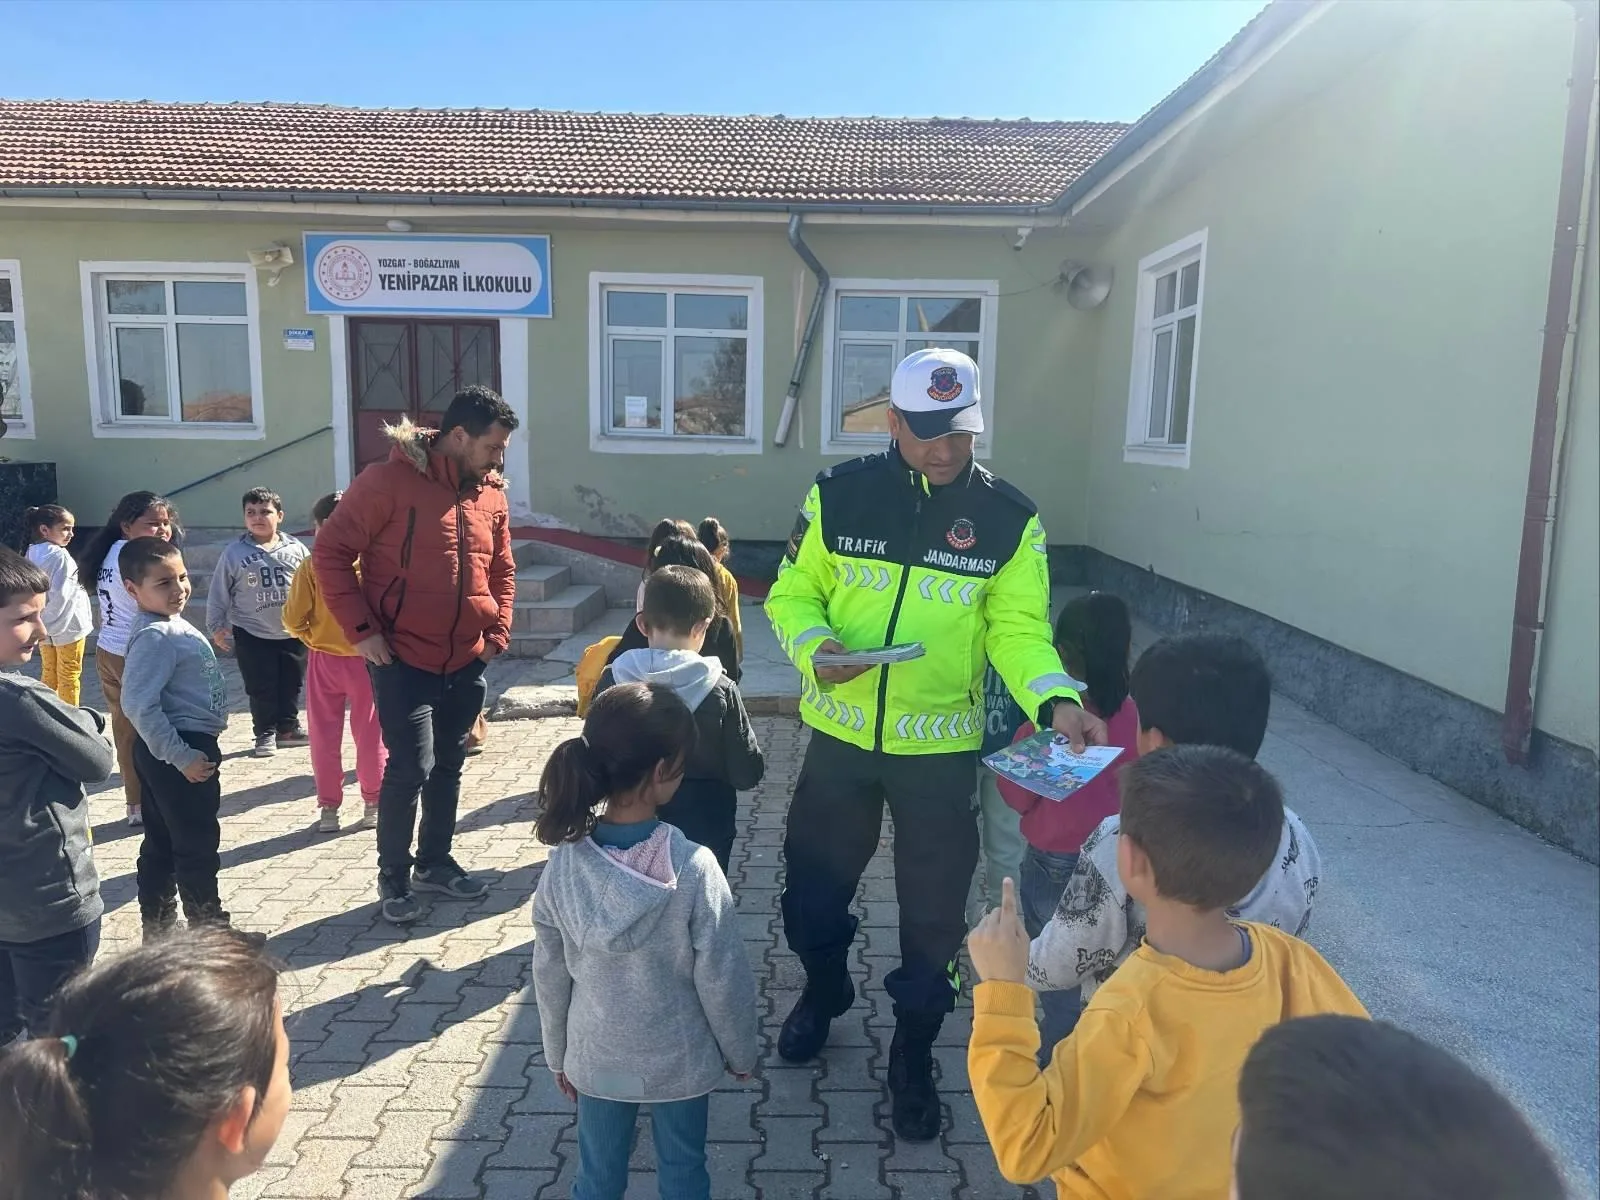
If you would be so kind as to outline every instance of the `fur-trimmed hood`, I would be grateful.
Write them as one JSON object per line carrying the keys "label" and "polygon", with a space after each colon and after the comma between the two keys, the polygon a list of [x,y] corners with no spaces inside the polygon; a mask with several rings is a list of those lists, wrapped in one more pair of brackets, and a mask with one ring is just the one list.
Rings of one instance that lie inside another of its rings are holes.
{"label": "fur-trimmed hood", "polygon": [[[437,430],[413,423],[409,417],[403,416],[396,422],[382,424],[383,435],[392,444],[391,458],[407,462],[423,476],[429,475],[429,453],[437,436]],[[505,490],[506,478],[502,473],[492,471],[483,478],[483,486]]]}

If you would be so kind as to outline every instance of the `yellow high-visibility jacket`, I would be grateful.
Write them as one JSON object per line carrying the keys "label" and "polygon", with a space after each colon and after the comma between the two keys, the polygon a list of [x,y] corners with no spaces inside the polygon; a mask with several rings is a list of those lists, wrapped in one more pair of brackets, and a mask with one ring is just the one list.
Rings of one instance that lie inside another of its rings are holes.
{"label": "yellow high-visibility jacket", "polygon": [[[819,475],[802,507],[765,607],[781,644],[802,674],[801,716],[811,727],[858,747],[908,755],[974,750],[981,744],[984,725],[983,677],[991,662],[1024,712],[1033,717],[1050,698],[1079,699],[1050,639],[1047,546],[1035,507],[1024,495],[975,463],[952,484],[934,489],[893,451],[840,463]],[[869,671],[846,684],[830,685],[817,680],[811,655],[828,638],[854,651],[912,642],[925,644],[926,657]]]}

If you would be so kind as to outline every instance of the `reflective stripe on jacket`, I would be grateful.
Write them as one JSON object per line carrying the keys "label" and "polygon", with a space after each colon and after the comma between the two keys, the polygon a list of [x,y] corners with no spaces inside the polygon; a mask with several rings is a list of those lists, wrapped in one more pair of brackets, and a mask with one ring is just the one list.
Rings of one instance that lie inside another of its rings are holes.
{"label": "reflective stripe on jacket", "polygon": [[[836,465],[819,475],[804,503],[765,606],[780,643],[802,674],[801,716],[807,724],[855,746],[898,754],[942,753],[978,749],[984,729],[983,675],[991,662],[1024,712],[1033,717],[1051,697],[1078,698],[1050,640],[1047,545],[1035,508],[1024,495],[974,463],[956,482],[934,489],[893,450]],[[829,637],[854,650],[921,641],[928,651],[922,659],[869,671],[846,684],[830,685],[816,679],[811,654]]]}

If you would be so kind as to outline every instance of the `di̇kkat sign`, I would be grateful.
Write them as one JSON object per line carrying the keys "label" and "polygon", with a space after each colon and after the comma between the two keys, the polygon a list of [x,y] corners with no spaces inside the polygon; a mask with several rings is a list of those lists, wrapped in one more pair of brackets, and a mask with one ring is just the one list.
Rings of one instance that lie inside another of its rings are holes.
{"label": "di\u0307kkat sign", "polygon": [[327,234],[304,234],[308,313],[550,317],[549,238],[544,236]]}

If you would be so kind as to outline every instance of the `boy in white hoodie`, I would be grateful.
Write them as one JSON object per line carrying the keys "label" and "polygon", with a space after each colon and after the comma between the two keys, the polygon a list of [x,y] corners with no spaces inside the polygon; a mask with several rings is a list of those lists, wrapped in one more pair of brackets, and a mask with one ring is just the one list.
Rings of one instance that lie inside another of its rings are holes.
{"label": "boy in white hoodie", "polygon": [[697,738],[677,794],[659,812],[660,819],[679,828],[689,840],[710,848],[726,874],[735,837],[737,792],[757,787],[764,774],[764,761],[736,683],[726,675],[719,659],[700,655],[705,636],[717,609],[712,585],[702,572],[682,566],[666,566],[652,573],[645,584],[643,607],[635,619],[650,648],[623,652],[602,674],[596,686],[596,697],[614,683],[636,682],[658,684],[672,689],[694,714]]}

